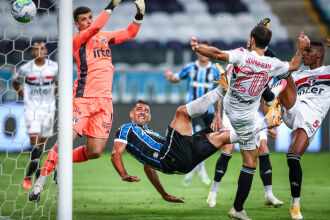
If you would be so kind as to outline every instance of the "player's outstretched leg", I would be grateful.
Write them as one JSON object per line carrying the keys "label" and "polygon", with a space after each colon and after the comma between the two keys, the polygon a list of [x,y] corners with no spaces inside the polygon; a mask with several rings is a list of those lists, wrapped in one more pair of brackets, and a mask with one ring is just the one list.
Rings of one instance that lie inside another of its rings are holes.
{"label": "player's outstretched leg", "polygon": [[225,174],[227,169],[228,163],[232,156],[232,152],[234,147],[234,145],[230,144],[231,145],[227,145],[223,146],[221,150],[222,150],[221,155],[217,161],[215,169],[215,171],[213,183],[207,199],[206,202],[207,203],[209,207],[214,207],[216,204],[216,200],[219,190],[219,185],[222,178]]}
{"label": "player's outstretched leg", "polygon": [[183,186],[188,187],[188,186],[192,180],[192,179],[197,168],[195,167],[194,169],[187,174],[185,176],[183,182]]}
{"label": "player's outstretched leg", "polygon": [[263,182],[265,190],[265,205],[268,206],[273,205],[274,207],[278,207],[283,205],[283,201],[278,200],[273,194],[272,189],[272,168],[271,163],[269,157],[269,152],[265,153],[262,153],[258,155],[259,159],[259,164],[260,176]]}
{"label": "player's outstretched leg", "polygon": [[[30,149],[32,149],[30,155],[30,162],[29,166],[28,171],[25,178],[23,182],[23,188],[28,190],[32,188],[31,179],[33,173],[37,171],[40,160],[43,150],[38,147],[40,146],[35,145]],[[36,177],[38,178],[39,176],[37,173]]]}
{"label": "player's outstretched leg", "polygon": [[205,165],[205,161],[202,161],[201,163],[196,166],[198,173],[199,176],[202,183],[206,185],[209,185],[210,183],[211,182],[209,177],[206,171]]}

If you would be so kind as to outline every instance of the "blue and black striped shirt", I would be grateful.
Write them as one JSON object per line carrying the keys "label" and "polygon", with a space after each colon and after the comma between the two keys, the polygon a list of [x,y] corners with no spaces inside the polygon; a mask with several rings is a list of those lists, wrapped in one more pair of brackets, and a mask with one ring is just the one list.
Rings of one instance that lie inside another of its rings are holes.
{"label": "blue and black striped shirt", "polygon": [[[213,80],[217,80],[218,78],[218,72],[211,62],[205,67],[200,66],[198,61],[195,61],[195,62],[187,64],[181,71],[181,72],[177,74],[180,79],[185,79],[187,78],[189,82],[189,92],[188,103],[195,100],[195,99],[199,98],[216,87],[216,86],[217,85],[213,84]],[[213,105],[209,108],[208,113],[213,115],[214,111],[214,107]]]}
{"label": "blue and black striped shirt", "polygon": [[165,138],[161,136],[157,133],[151,130],[146,126],[142,126],[135,123],[129,123],[121,126],[117,131],[115,135],[115,141],[122,142],[126,144],[126,151],[143,164],[163,172],[160,164],[161,156],[161,149],[165,141]]}

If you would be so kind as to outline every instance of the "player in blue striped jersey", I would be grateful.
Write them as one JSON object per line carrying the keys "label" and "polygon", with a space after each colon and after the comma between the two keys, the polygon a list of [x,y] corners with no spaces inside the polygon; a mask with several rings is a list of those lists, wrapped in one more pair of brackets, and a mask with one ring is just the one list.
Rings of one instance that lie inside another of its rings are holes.
{"label": "player in blue striped jersey", "polygon": [[[189,103],[201,97],[208,92],[212,90],[216,87],[213,83],[214,80],[217,80],[218,72],[213,64],[208,57],[202,55],[197,53],[198,59],[194,62],[188,64],[178,73],[172,73],[169,69],[165,70],[165,76],[170,82],[175,83],[179,82],[180,80],[187,79],[189,86],[189,90],[188,103]],[[220,127],[221,118],[217,103],[215,105],[210,107],[207,112],[200,116],[192,119],[192,124],[193,134],[211,125],[214,126]],[[195,171],[198,171],[198,176],[199,174],[201,180],[204,184],[209,185],[211,181],[207,174],[204,163],[204,160],[194,169],[184,177],[184,185],[188,186],[194,175]],[[207,41],[201,41],[201,45],[211,46],[211,42]]]}

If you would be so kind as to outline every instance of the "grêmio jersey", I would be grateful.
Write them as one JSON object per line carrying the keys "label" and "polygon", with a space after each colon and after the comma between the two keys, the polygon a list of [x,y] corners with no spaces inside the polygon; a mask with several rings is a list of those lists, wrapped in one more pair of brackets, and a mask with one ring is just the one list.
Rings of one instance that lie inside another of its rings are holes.
{"label": "gr\u00eamio jersey", "polygon": [[259,108],[261,95],[265,89],[265,85],[273,78],[279,76],[284,77],[288,74],[289,66],[288,62],[283,62],[276,58],[264,56],[260,56],[254,51],[251,52],[242,48],[241,48],[225,52],[229,54],[229,63],[233,63],[232,70],[226,70],[231,74],[230,77],[229,88],[224,99],[224,104],[227,110],[230,109],[231,112],[240,116],[244,121],[254,117]]}
{"label": "gr\u00eamio jersey", "polygon": [[55,95],[56,79],[58,71],[58,67],[57,63],[49,59],[46,59],[45,64],[41,66],[36,65],[34,59],[21,66],[14,77],[14,81],[19,82],[22,78],[24,81],[24,99],[25,107],[32,110],[39,108],[50,108],[50,110],[55,110],[55,101],[56,103]]}
{"label": "gr\u00eamio jersey", "polygon": [[329,109],[330,105],[330,66],[322,66],[312,70],[299,70],[292,73],[292,76],[295,83],[297,89],[298,99],[305,102],[315,111],[316,111],[324,117],[327,113]]}
{"label": "gr\u00eamio jersey", "polygon": [[114,142],[121,142],[126,144],[126,151],[143,164],[148,166],[154,169],[159,171],[164,172],[161,166],[161,149],[165,142],[165,138],[161,136],[157,133],[151,130],[146,126],[139,125],[135,123],[128,123],[121,126],[116,132]]}
{"label": "gr\u00eamio jersey", "polygon": [[107,31],[107,32],[99,31],[104,27],[110,16],[107,12],[103,11],[100,14],[87,29],[75,34],[73,38],[73,54],[77,64],[78,72],[78,76],[74,83],[73,90],[73,97],[103,97],[112,98],[111,92],[114,70],[112,63],[111,52],[109,45],[117,44],[135,37],[139,29],[139,27],[132,23],[126,29],[112,32]]}

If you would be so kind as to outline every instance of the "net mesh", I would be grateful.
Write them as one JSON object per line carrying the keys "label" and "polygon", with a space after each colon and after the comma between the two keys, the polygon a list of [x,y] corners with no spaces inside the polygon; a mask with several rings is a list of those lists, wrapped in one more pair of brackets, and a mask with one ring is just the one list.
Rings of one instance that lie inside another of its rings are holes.
{"label": "net mesh", "polygon": [[[42,41],[46,44],[49,58],[56,61],[58,32],[57,11],[57,0],[33,0],[38,10],[37,15],[30,23],[20,23],[13,19],[11,12],[11,8],[14,1],[2,0],[0,4],[0,107],[0,209],[0,219],[4,218],[15,219],[56,219],[57,207],[57,186],[52,180],[52,178],[48,178],[40,200],[37,204],[28,201],[28,195],[30,190],[24,190],[22,184],[27,172],[30,160],[30,140],[26,130],[24,108],[24,101],[13,88],[12,83],[15,75],[21,65],[33,59],[30,53],[30,49],[33,43],[37,41]],[[48,151],[55,141],[57,134],[56,126],[53,123],[54,131],[47,139],[43,154],[43,159],[45,159]],[[31,179],[33,185],[37,179],[34,174]],[[19,82],[24,86],[25,78]],[[45,160],[41,160],[41,165]],[[57,116],[54,121],[56,124]]]}

